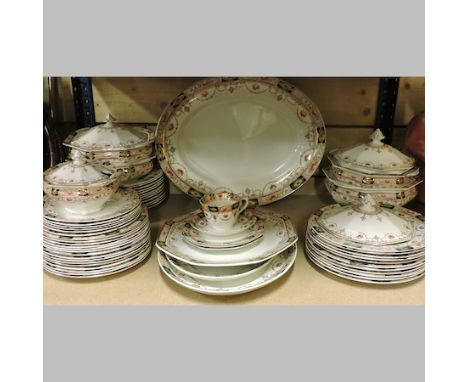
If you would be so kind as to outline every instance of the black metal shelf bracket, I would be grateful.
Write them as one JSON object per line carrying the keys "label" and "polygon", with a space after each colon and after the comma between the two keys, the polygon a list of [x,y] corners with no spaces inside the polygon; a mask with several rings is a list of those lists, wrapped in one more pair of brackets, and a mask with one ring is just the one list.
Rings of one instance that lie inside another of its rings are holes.
{"label": "black metal shelf bracket", "polygon": [[391,144],[392,140],[394,122],[400,77],[381,77],[379,84],[379,91],[377,103],[377,108],[375,120],[375,129],[379,128],[385,136],[385,143]]}
{"label": "black metal shelf bracket", "polygon": [[91,77],[71,77],[73,91],[77,129],[85,127],[91,127],[96,125],[95,116]]}

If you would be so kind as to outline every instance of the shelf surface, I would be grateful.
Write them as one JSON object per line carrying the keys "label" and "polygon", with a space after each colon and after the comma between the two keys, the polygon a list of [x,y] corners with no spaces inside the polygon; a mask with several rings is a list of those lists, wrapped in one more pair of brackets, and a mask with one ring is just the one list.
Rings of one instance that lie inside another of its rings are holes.
{"label": "shelf surface", "polygon": [[[263,288],[246,294],[234,296],[207,296],[186,289],[176,284],[166,277],[159,268],[156,255],[157,251],[154,247],[152,253],[142,264],[122,273],[101,278],[77,280],[58,277],[45,272],[43,278],[43,305],[195,305],[204,304],[208,305],[229,304],[264,305],[424,305],[424,277],[409,283],[393,285],[370,285],[342,279],[322,270],[307,260],[304,251],[304,237],[308,218],[313,211],[334,201],[318,186],[319,192],[307,195],[294,194],[280,201],[264,207],[290,216],[299,236],[297,260],[292,269],[282,278]],[[154,243],[164,221],[189,212],[199,207],[197,201],[183,194],[169,196],[165,204],[149,211],[152,230],[152,242]]]}

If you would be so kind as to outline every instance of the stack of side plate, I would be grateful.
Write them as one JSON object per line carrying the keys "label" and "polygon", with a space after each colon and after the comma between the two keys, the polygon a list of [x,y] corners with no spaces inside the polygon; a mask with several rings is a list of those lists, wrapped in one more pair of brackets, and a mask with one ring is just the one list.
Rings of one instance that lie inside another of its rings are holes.
{"label": "stack of side plate", "polygon": [[128,181],[122,184],[121,187],[126,188],[133,188],[139,195],[144,205],[148,208],[152,208],[157,206],[165,200],[168,193],[166,181],[162,169],[153,170],[153,171],[141,178],[134,180]]}
{"label": "stack of side plate", "polygon": [[77,278],[87,278],[105,276],[129,269],[144,260],[151,251],[150,227],[146,208],[142,208],[141,202],[137,193],[132,190],[118,190],[100,211],[91,214],[83,215],[70,214],[58,203],[46,196],[44,200],[43,217],[43,266],[46,271],[59,276]]}
{"label": "stack of side plate", "polygon": [[267,285],[284,275],[293,266],[297,252],[297,235],[288,217],[258,208],[253,210],[246,210],[228,235],[220,236],[215,235],[208,229],[202,211],[198,210],[178,218],[165,224],[155,245],[159,249],[158,258],[161,269],[169,278],[179,285],[200,293],[215,295],[231,295],[249,292]]}
{"label": "stack of side plate", "polygon": [[[425,256],[424,231],[424,219],[422,215],[402,207],[389,208],[381,207],[365,209],[366,203],[359,206],[341,206],[337,204],[325,207],[310,217],[307,228],[305,250],[307,255],[311,261],[321,268],[335,275],[348,279],[365,283],[382,284],[390,284],[406,282],[422,277],[424,273]],[[372,197],[366,196],[366,202]]]}

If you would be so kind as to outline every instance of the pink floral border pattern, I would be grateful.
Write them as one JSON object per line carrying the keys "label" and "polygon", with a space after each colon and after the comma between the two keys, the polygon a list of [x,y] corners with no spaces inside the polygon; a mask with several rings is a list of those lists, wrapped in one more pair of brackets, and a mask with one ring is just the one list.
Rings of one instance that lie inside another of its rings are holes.
{"label": "pink floral border pattern", "polygon": [[296,88],[283,80],[267,77],[231,77],[229,78],[213,78],[200,81],[174,98],[160,117],[156,134],[156,147],[158,159],[162,169],[172,182],[184,192],[196,198],[200,198],[206,193],[226,191],[233,192],[228,185],[214,189],[201,180],[191,179],[186,169],[182,164],[174,162],[173,154],[176,149],[171,143],[170,137],[178,130],[178,119],[185,114],[190,112],[192,103],[196,101],[206,101],[212,99],[216,94],[228,92],[232,93],[239,89],[245,89],[254,94],[259,94],[268,92],[274,96],[278,102],[285,102],[296,107],[296,117],[307,126],[308,131],[305,137],[310,144],[310,148],[301,154],[300,162],[287,178],[280,182],[273,181],[267,184],[261,189],[251,189],[247,187],[237,194],[249,197],[251,206],[268,204],[283,198],[292,193],[304,184],[315,172],[324,154],[326,141],[326,134],[323,119],[318,109],[306,95]]}

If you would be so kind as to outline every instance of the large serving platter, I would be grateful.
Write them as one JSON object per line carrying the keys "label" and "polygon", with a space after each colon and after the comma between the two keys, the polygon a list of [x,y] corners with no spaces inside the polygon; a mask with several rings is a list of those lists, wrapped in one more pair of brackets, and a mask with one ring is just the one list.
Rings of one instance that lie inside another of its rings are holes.
{"label": "large serving platter", "polygon": [[307,96],[290,84],[275,78],[212,78],[198,82],[177,96],[163,112],[159,121],[156,138],[158,159],[164,172],[182,191],[197,198],[207,193],[225,190],[249,197],[252,205],[265,205],[285,197],[303,185],[315,172],[322,158],[325,147],[325,127],[320,112]]}

